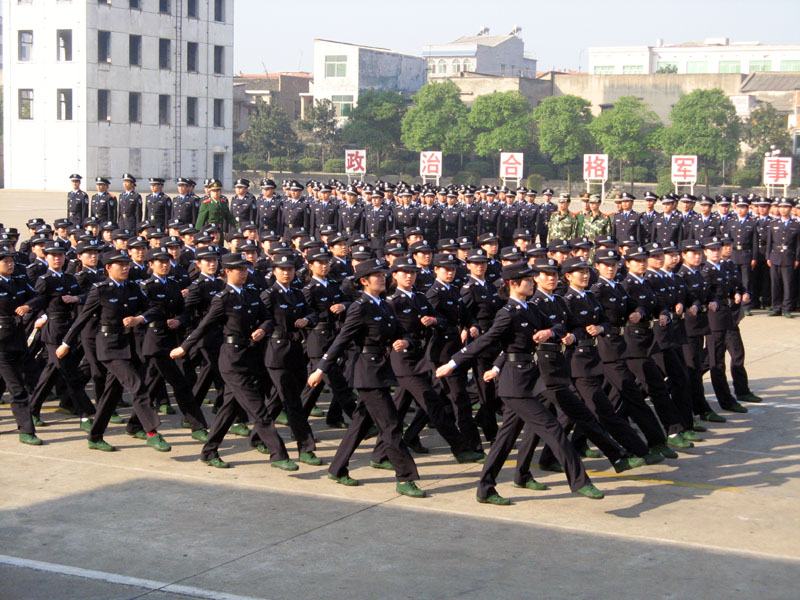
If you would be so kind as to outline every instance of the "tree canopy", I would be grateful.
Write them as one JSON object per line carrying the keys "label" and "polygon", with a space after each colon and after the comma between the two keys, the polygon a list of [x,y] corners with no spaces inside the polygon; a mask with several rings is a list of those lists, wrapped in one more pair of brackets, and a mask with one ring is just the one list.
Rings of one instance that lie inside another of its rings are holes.
{"label": "tree canopy", "polygon": [[533,118],[536,124],[540,151],[551,159],[554,164],[565,164],[576,159],[591,150],[593,146],[593,140],[588,127],[592,120],[589,101],[573,95],[546,97],[533,112]]}
{"label": "tree canopy", "polygon": [[467,121],[475,137],[474,152],[480,156],[497,156],[500,149],[509,152],[523,151],[532,147],[534,140],[534,124],[530,106],[526,98],[517,90],[507,92],[496,92],[478,97],[470,109]]}

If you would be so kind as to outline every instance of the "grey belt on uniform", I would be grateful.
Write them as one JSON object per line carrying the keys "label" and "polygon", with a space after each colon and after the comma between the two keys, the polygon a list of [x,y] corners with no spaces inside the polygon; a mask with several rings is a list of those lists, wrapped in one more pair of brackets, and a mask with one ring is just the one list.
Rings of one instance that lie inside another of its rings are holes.
{"label": "grey belt on uniform", "polygon": [[0,317],[0,325],[15,325],[21,321],[22,320],[18,317],[2,316],[4,317]]}
{"label": "grey belt on uniform", "polygon": [[236,336],[229,335],[224,337],[224,343],[231,344],[247,346],[250,344],[251,340],[243,338]]}
{"label": "grey belt on uniform", "polygon": [[289,341],[301,341],[302,338],[300,332],[284,333],[273,332],[270,336],[270,339],[284,340]]}
{"label": "grey belt on uniform", "polygon": [[607,336],[613,335],[616,336],[622,336],[624,333],[624,327],[619,327],[616,326],[612,327],[606,327],[603,333]]}
{"label": "grey belt on uniform", "polygon": [[506,361],[516,363],[525,362],[535,362],[535,354],[531,353],[506,353]]}
{"label": "grey belt on uniform", "polygon": [[100,325],[100,332],[105,333],[114,333],[127,334],[131,332],[131,328],[127,327],[108,325]]}
{"label": "grey belt on uniform", "polygon": [[597,346],[597,340],[596,336],[591,338],[582,340],[577,343],[577,347],[592,347]]}

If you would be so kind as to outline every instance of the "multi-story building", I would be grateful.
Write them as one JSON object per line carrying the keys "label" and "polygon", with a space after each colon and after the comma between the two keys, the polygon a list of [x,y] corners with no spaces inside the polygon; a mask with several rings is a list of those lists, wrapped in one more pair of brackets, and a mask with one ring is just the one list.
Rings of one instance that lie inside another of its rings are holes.
{"label": "multi-story building", "polygon": [[217,177],[227,186],[231,185],[232,143],[233,0],[3,0],[3,38],[12,41],[11,51],[6,53],[3,73],[5,186],[9,188],[64,189],[70,173],[78,172],[91,181],[95,176],[111,176],[114,189],[125,171],[138,177],[193,178]]}
{"label": "multi-story building", "polygon": [[357,104],[360,93],[366,90],[391,91],[409,95],[419,90],[426,83],[426,63],[423,58],[386,49],[319,39],[314,39],[314,79],[311,91],[300,95],[303,99],[302,109],[303,115],[314,100],[329,99],[335,106],[340,123],[345,121],[353,107]]}
{"label": "multi-story building", "polygon": [[260,99],[269,104],[275,104],[281,107],[290,120],[294,121],[300,118],[301,112],[301,94],[308,93],[313,76],[309,73],[301,72],[281,72],[262,74],[238,74],[233,77],[233,101],[234,105],[233,120],[233,132],[235,137],[244,132],[247,128],[250,115],[255,111],[257,99]]}
{"label": "multi-story building", "polygon": [[532,54],[524,52],[524,41],[517,35],[522,29],[516,28],[508,35],[489,35],[489,30],[485,27],[479,34],[472,36],[463,36],[447,44],[425,45],[422,53],[427,61],[428,77],[432,79],[448,77],[463,72],[471,72],[495,76],[521,77],[534,78],[536,74],[536,60]]}
{"label": "multi-story building", "polygon": [[733,73],[746,74],[762,71],[800,71],[800,45],[763,45],[759,42],[732,42],[727,38],[710,38],[700,42],[685,42],[672,45],[664,45],[661,39],[654,46],[604,47],[589,48],[589,73],[596,75],[630,75],[653,74],[660,72],[684,74],[726,74]]}

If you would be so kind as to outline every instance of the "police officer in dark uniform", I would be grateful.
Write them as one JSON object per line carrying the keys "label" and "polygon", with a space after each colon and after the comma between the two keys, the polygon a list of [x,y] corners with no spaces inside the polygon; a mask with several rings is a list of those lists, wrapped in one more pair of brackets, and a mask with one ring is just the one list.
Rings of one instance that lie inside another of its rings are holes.
{"label": "police officer in dark uniform", "polygon": [[142,344],[142,354],[144,358],[146,370],[145,382],[150,397],[157,397],[160,380],[165,380],[172,387],[175,399],[183,416],[183,421],[187,423],[192,432],[191,438],[204,442],[208,440],[207,425],[199,403],[193,398],[191,387],[174,361],[169,357],[169,353],[177,344],[177,331],[188,323],[188,316],[184,310],[184,299],[177,281],[169,277],[171,269],[171,258],[166,248],[150,248],[147,252],[147,260],[153,274],[139,283],[150,302],[150,307],[157,310],[149,320]]}
{"label": "police officer in dark uniform", "polygon": [[125,251],[118,251],[106,256],[104,261],[109,279],[93,286],[87,295],[83,310],[65,335],[56,355],[60,360],[66,357],[83,329],[92,319],[99,319],[100,329],[97,345],[97,353],[108,373],[104,391],[98,402],[97,412],[89,434],[89,448],[104,451],[114,451],[114,447],[103,440],[103,434],[122,394],[123,387],[132,393],[134,413],[126,428],[130,436],[141,437],[140,431],[144,430],[148,445],[158,451],[169,451],[171,447],[156,430],[160,423],[158,414],[149,397],[144,382],[142,368],[135,349],[132,329],[139,324],[147,324],[148,318],[157,315],[157,309],[151,310],[146,297],[137,284],[127,281],[130,259]]}
{"label": "police officer in dark uniform", "polygon": [[217,414],[200,458],[205,463],[218,468],[226,468],[231,466],[219,457],[218,448],[236,418],[238,405],[255,419],[254,429],[261,443],[267,447],[271,456],[271,466],[288,471],[298,471],[298,465],[289,458],[286,448],[269,415],[255,374],[260,371],[261,358],[253,342],[260,342],[266,335],[266,308],[255,293],[245,287],[250,264],[237,253],[230,253],[221,258],[227,281],[225,289],[215,295],[207,312],[200,323],[181,345],[169,354],[174,358],[179,358],[190,352],[210,332],[222,328],[223,342],[220,349],[219,368],[225,383],[224,401]]}
{"label": "police officer in dark uniform", "polygon": [[358,403],[351,422],[329,468],[328,477],[343,485],[354,486],[360,483],[348,475],[349,460],[374,422],[379,431],[379,440],[384,443],[387,455],[397,477],[396,492],[413,497],[425,497],[425,492],[414,483],[419,477],[415,463],[402,439],[403,422],[399,417],[389,391],[396,380],[390,365],[389,349],[401,352],[410,346],[391,307],[379,298],[386,290],[386,271],[380,259],[367,259],[357,265],[354,277],[363,294],[348,309],[343,326],[333,343],[308,379],[308,384],[313,387],[321,383],[323,374],[353,343],[355,348],[351,373],[351,385],[358,390]]}
{"label": "police officer in dark uniform", "polygon": [[14,277],[15,265],[11,253],[6,250],[0,250],[0,375],[12,399],[11,409],[19,431],[19,442],[31,445],[41,445],[42,441],[36,435],[29,401],[23,378],[26,369],[25,365],[27,346],[25,329],[21,317],[31,312],[36,312],[42,308],[45,302],[44,297],[37,297],[32,287],[24,278]]}
{"label": "police officer in dark uniform", "polygon": [[345,201],[339,205],[339,230],[348,238],[355,233],[360,233],[363,229],[363,223],[365,207],[363,201],[359,200],[358,189],[353,185],[348,185],[345,191]]}
{"label": "police officer in dark uniform", "polygon": [[478,235],[488,232],[493,232],[497,234],[498,220],[502,204],[496,201],[497,193],[494,188],[489,188],[486,193],[487,199],[481,210],[478,228]]}
{"label": "police officer in dark uniform", "polygon": [[[253,221],[255,217],[255,199],[249,191],[250,181],[241,177],[234,183],[234,195],[229,202],[231,211],[237,224]],[[231,233],[236,229],[236,225],[230,224],[227,233]]]}
{"label": "police officer in dark uniform", "polygon": [[658,196],[651,191],[647,191],[643,198],[645,202],[646,208],[640,215],[641,230],[643,237],[642,243],[649,243],[654,241],[655,221],[661,215],[654,208],[655,201],[658,201]]}
{"label": "police officer in dark uniform", "polygon": [[547,245],[548,233],[548,226],[552,214],[558,210],[557,205],[551,201],[554,192],[551,188],[547,188],[542,191],[543,204],[538,205],[538,217],[537,224],[535,229],[539,239],[539,243],[543,245]]}
{"label": "police officer in dark uniform", "polygon": [[178,191],[178,195],[172,199],[172,209],[170,219],[178,219],[181,223],[188,224],[194,224],[197,219],[199,208],[199,198],[190,192],[191,186],[191,179],[181,177],[176,180]]}
{"label": "police officer in dark uniform", "polygon": [[97,217],[101,222],[112,221],[117,222],[117,201],[116,197],[109,193],[108,188],[110,184],[110,180],[105,177],[96,177],[95,181],[96,185],[97,193],[92,196],[89,206],[89,216]]}
{"label": "police officer in dark uniform", "polygon": [[145,219],[151,222],[152,226],[166,230],[168,221],[170,220],[172,213],[172,202],[169,196],[163,193],[163,187],[165,182],[164,178],[156,177],[149,178],[151,193],[147,195],[145,203]]}
{"label": "police officer in dark uniform", "polygon": [[310,209],[307,199],[301,195],[304,188],[298,181],[292,179],[287,188],[287,196],[282,203],[281,222],[283,229],[282,233],[284,237],[288,234],[289,230],[302,227],[308,231],[310,219]]}
{"label": "police officer in dark uniform", "polygon": [[683,237],[683,219],[680,213],[675,210],[676,199],[672,193],[661,196],[661,201],[664,211],[656,216],[653,223],[653,234],[651,240],[665,246],[671,242],[679,247]]}
{"label": "police officer in dark uniform", "polygon": [[611,235],[618,240],[627,239],[632,236],[637,242],[642,243],[644,236],[641,224],[640,215],[632,210],[633,203],[636,198],[631,194],[624,192],[621,197],[621,211],[614,214],[612,222]]}
{"label": "police officer in dark uniform", "polygon": [[791,312],[793,297],[793,278],[794,272],[800,265],[800,224],[791,218],[791,211],[794,205],[791,199],[781,197],[778,202],[779,218],[770,223],[767,230],[767,243],[765,251],[768,266],[770,271],[772,304],[769,316],[776,316],[782,313],[785,317],[789,318],[793,316]]}
{"label": "police officer in dark uniform", "polygon": [[721,236],[721,231],[718,213],[713,213],[712,208],[714,204],[714,199],[702,193],[698,200],[699,212],[686,221],[684,232],[686,237],[690,239],[703,239],[708,237]]}
{"label": "police officer in dark uniform", "polygon": [[457,202],[458,195],[455,190],[447,190],[447,203],[441,210],[441,216],[439,220],[439,234],[437,239],[446,238],[454,238],[460,235],[464,215],[461,207]]}
{"label": "police officer in dark uniform", "polygon": [[310,209],[310,217],[309,232],[318,238],[321,236],[321,230],[324,225],[333,225],[337,231],[339,227],[339,204],[337,200],[331,198],[332,188],[329,184],[324,183],[319,186],[319,199],[313,203]]}
{"label": "police officer in dark uniform", "polygon": [[276,185],[272,179],[262,179],[260,183],[261,195],[256,201],[256,214],[255,221],[258,226],[260,232],[267,230],[276,232],[281,231],[281,226],[280,222],[281,214],[281,199],[275,195]]}
{"label": "police officer in dark uniform", "polygon": [[501,207],[497,222],[497,232],[500,238],[502,247],[513,245],[513,232],[520,227],[520,205],[515,200],[513,195],[507,195],[507,202]]}
{"label": "police officer in dark uniform", "polygon": [[723,228],[724,232],[728,234],[733,244],[731,260],[737,267],[744,288],[750,294],[751,298],[743,307],[745,316],[751,316],[753,290],[752,285],[752,278],[753,270],[756,266],[758,253],[757,230],[757,220],[749,214],[750,204],[746,197],[740,196],[736,199],[735,216],[729,218]]}
{"label": "police officer in dark uniform", "polygon": [[421,230],[424,239],[429,240],[438,239],[439,227],[439,221],[441,217],[441,208],[433,203],[436,194],[433,189],[428,188],[423,193],[423,203],[418,210],[417,219],[417,225]]}
{"label": "police officer in dark uniform", "polygon": [[464,199],[462,206],[462,221],[459,236],[463,236],[468,237],[473,244],[477,238],[481,207],[474,201],[475,195],[475,189],[471,186],[467,186],[463,193]]}
{"label": "police officer in dark uniform", "polygon": [[122,178],[124,190],[119,196],[118,207],[119,228],[134,230],[142,220],[142,196],[135,190],[136,181],[135,177],[128,173],[124,173]]}
{"label": "police officer in dark uniform", "polygon": [[365,207],[363,226],[362,232],[368,237],[370,246],[378,256],[382,256],[387,234],[394,229],[392,213],[392,209],[384,204],[383,193],[379,189],[375,189],[371,195],[371,206]]}
{"label": "police officer in dark uniform", "polygon": [[[564,467],[572,491],[593,499],[600,499],[604,496],[591,482],[578,455],[555,418],[539,399],[540,373],[534,358],[539,344],[547,344],[549,339],[561,337],[567,332],[557,324],[551,328],[545,316],[527,301],[533,292],[532,270],[522,261],[503,267],[504,294],[509,294],[508,302],[497,314],[489,330],[452,357],[450,361],[437,369],[437,377],[447,376],[460,366],[467,363],[493,345],[498,344],[503,351],[495,367],[486,373],[487,380],[498,376],[498,392],[505,404],[503,424],[484,464],[477,493],[477,502],[508,506],[511,502],[497,493],[495,486],[497,477],[513,447],[524,425],[532,429],[536,436],[541,436],[552,448],[558,460]],[[518,471],[515,476],[515,486],[535,490],[547,489],[544,485],[534,480],[527,472],[522,474]]]}
{"label": "police officer in dark uniform", "polygon": [[67,196],[67,217],[74,225],[81,226],[89,214],[89,198],[87,193],[79,188],[83,178],[78,174],[73,174],[69,176],[72,184],[72,189]]}
{"label": "police officer in dark uniform", "polygon": [[410,227],[416,227],[418,218],[418,208],[410,203],[413,193],[408,187],[404,186],[396,191],[399,203],[393,207],[393,219],[395,227],[403,231]]}

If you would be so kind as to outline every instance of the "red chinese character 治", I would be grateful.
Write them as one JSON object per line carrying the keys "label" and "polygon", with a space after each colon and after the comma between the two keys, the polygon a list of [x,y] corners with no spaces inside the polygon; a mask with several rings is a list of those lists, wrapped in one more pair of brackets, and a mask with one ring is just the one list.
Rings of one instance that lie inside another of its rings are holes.
{"label": "red chinese character \u6cbb", "polygon": [[364,164],[364,160],[365,156],[357,151],[353,153],[348,153],[346,159],[347,157],[347,165],[346,169],[349,171],[353,171],[357,172],[365,170]]}
{"label": "red chinese character \u6cbb", "polygon": [[439,154],[434,152],[428,154],[422,153],[423,161],[423,174],[436,176],[440,174],[441,170],[441,164]]}
{"label": "red chinese character \u6cbb", "polygon": [[585,161],[584,170],[584,179],[606,179],[606,169],[607,167],[605,158],[600,155],[588,155]]}

